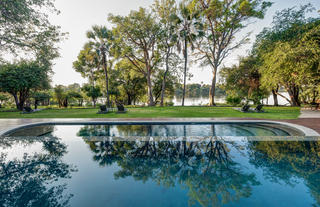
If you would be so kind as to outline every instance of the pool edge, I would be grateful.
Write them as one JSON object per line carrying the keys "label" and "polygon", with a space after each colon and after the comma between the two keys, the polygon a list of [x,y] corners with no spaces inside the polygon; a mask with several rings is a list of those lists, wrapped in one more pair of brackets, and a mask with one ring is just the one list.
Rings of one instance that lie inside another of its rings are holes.
{"label": "pool edge", "polygon": [[0,131],[0,136],[5,136],[13,131],[25,128],[44,125],[70,125],[93,124],[187,124],[185,123],[192,124],[211,124],[215,123],[222,124],[234,124],[232,123],[249,124],[255,123],[262,124],[275,124],[284,125],[288,127],[292,128],[301,132],[306,136],[320,136],[316,131],[310,128],[296,124],[285,122],[280,121],[258,120],[189,120],[191,121],[175,119],[165,120],[111,120],[107,121],[105,120],[101,121],[97,120],[86,120],[80,119],[82,120],[63,120],[41,121],[32,123],[24,124],[20,124],[13,127],[8,127],[7,129]]}

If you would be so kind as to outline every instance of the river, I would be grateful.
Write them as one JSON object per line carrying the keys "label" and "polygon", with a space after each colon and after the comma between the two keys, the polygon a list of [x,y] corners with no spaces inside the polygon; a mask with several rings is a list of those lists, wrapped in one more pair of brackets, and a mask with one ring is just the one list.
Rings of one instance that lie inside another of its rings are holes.
{"label": "river", "polygon": [[[207,97],[197,97],[195,98],[185,98],[185,106],[195,106],[204,105],[208,105],[209,101],[209,98]],[[263,104],[268,105],[272,105],[274,104],[274,100],[272,95],[271,94],[268,98],[263,100]],[[278,101],[279,105],[290,105],[287,100],[282,97],[278,96]],[[178,106],[181,105],[183,99],[175,97],[172,101],[174,104],[174,106]],[[216,103],[226,103],[225,97],[223,96],[219,97],[216,97],[215,100]],[[290,98],[289,97],[288,93],[284,92],[281,92],[282,95],[288,98]]]}

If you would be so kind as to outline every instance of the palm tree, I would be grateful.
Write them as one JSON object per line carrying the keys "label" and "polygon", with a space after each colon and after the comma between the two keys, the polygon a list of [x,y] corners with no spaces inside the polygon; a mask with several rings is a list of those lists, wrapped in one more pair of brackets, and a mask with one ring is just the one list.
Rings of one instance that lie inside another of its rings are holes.
{"label": "palm tree", "polygon": [[107,106],[110,107],[110,97],[109,90],[108,69],[108,62],[107,57],[110,56],[110,51],[113,39],[112,32],[109,30],[104,26],[98,26],[96,25],[92,27],[92,31],[88,31],[87,33],[87,37],[91,40],[92,44],[95,46],[97,54],[100,56],[101,60],[101,65],[102,65],[105,77],[106,86],[106,90]]}
{"label": "palm tree", "polygon": [[183,0],[179,5],[178,13],[175,17],[175,22],[178,29],[177,31],[178,33],[179,40],[177,46],[178,51],[181,52],[181,49],[182,50],[184,58],[184,74],[183,89],[182,106],[184,106],[186,87],[187,68],[188,60],[188,45],[189,43],[193,51],[194,47],[193,43],[195,40],[197,36],[197,30],[199,22],[197,20],[199,17],[199,13],[195,10],[193,8],[190,1],[186,0]]}

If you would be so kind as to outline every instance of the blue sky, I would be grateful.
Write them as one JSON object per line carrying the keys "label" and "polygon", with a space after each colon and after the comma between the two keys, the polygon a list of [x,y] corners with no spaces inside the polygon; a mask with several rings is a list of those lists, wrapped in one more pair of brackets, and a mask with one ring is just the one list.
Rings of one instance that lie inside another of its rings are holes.
{"label": "blue sky", "polygon": [[[59,44],[60,48],[61,57],[55,60],[55,65],[53,68],[54,73],[53,80],[53,85],[60,84],[66,85],[74,83],[83,83],[87,81],[81,77],[79,73],[75,72],[72,67],[72,62],[75,61],[78,54],[86,40],[85,34],[94,24],[111,26],[107,21],[107,17],[109,13],[124,15],[128,14],[131,10],[135,10],[141,7],[148,7],[153,4],[153,0],[56,0],[55,6],[62,12],[57,16],[50,16],[51,22],[62,27],[62,30],[69,33],[68,39]],[[256,20],[241,32],[240,36],[248,32],[252,32],[251,36],[251,40],[249,44],[243,46],[226,58],[223,64],[227,66],[236,63],[239,55],[246,55],[251,46],[255,36],[265,27],[271,26],[272,18],[276,11],[295,6],[308,3],[312,3],[316,10],[320,10],[320,0],[273,0],[274,4],[268,11],[264,20]],[[200,83],[202,82],[210,84],[212,76],[209,68],[200,68],[196,65],[192,65],[189,72],[193,73],[193,78],[188,82]],[[310,14],[314,16],[320,14],[316,13]]]}

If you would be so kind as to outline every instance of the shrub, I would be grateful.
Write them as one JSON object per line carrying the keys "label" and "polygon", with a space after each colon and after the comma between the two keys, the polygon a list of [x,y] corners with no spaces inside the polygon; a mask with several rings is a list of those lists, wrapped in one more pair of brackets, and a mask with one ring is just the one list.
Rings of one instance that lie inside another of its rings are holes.
{"label": "shrub", "polygon": [[167,106],[174,106],[174,104],[171,100],[170,102],[165,102],[164,105]]}
{"label": "shrub", "polygon": [[242,99],[240,97],[236,96],[227,96],[226,100],[227,102],[227,104],[234,105],[232,106],[239,105],[241,103]]}

